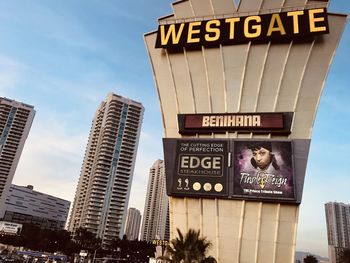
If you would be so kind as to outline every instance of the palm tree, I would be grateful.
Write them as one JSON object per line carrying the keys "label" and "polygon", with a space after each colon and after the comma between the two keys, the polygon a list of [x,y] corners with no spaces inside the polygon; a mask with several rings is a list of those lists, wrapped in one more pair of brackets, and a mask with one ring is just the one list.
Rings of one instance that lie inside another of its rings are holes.
{"label": "palm tree", "polygon": [[[195,262],[199,263],[205,260],[209,260],[205,256],[209,249],[212,245],[210,241],[208,241],[206,237],[200,237],[200,231],[196,231],[191,229],[187,232],[185,236],[184,236],[179,229],[177,229],[178,237],[175,239],[171,240],[170,244],[167,248],[169,254],[171,259],[171,262],[176,263],[191,263]],[[216,262],[214,261],[205,261],[208,262]]]}
{"label": "palm tree", "polygon": [[76,230],[75,236],[74,238],[78,245],[80,245],[82,249],[86,249],[92,252],[101,246],[101,239],[97,237],[96,236],[96,235],[84,228],[81,227]]}
{"label": "palm tree", "polygon": [[350,249],[344,249],[340,254],[340,261],[338,262],[345,263],[350,263]]}
{"label": "palm tree", "polygon": [[216,259],[213,257],[210,256],[201,261],[201,263],[217,263]]}
{"label": "palm tree", "polygon": [[317,258],[311,255],[309,255],[304,258],[304,263],[318,263],[318,260],[316,259]]}

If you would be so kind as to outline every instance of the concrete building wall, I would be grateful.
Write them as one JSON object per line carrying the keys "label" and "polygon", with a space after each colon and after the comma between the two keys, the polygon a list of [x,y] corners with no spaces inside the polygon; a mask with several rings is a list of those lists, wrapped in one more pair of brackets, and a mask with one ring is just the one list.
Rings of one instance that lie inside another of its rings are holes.
{"label": "concrete building wall", "polygon": [[28,223],[37,225],[42,228],[51,229],[64,229],[67,219],[70,206],[70,202],[66,200],[33,190],[33,186],[23,186],[11,185],[10,188],[9,193],[6,199],[4,219],[6,221],[24,224]]}
{"label": "concrete building wall", "polygon": [[138,239],[140,230],[141,222],[141,214],[139,210],[135,208],[129,208],[128,211],[126,219],[125,229],[124,233],[127,237],[128,240],[133,240]]}
{"label": "concrete building wall", "polygon": [[168,238],[169,233],[169,229],[167,223],[169,215],[169,208],[168,210],[169,199],[166,194],[166,190],[164,162],[163,160],[157,160],[150,169],[149,176],[149,180],[147,189],[147,193],[145,201],[144,211],[142,224],[141,235],[141,240],[147,241],[151,241],[154,239],[163,239]]}
{"label": "concrete building wall", "polygon": [[341,251],[345,248],[350,249],[350,205],[342,203],[336,202],[330,202],[325,204],[325,211],[327,227],[328,247],[330,262],[333,263],[339,263],[339,251]]}
{"label": "concrete building wall", "polygon": [[33,106],[5,98],[0,97],[0,219],[4,216],[6,198],[16,170],[21,154],[35,115],[35,111]]}
{"label": "concrete building wall", "polygon": [[[155,49],[156,32],[145,34],[145,41],[152,67],[159,98],[163,121],[164,138],[183,138],[178,132],[177,113],[225,113],[248,112],[295,112],[290,136],[260,135],[235,132],[231,133],[191,136],[198,138],[225,138],[310,139],[317,108],[325,81],[326,76],[344,27],[346,19],[345,15],[329,14],[330,33],[307,43],[290,42],[283,44],[246,44],[189,50],[184,49],[179,53],[171,53],[164,49]],[[239,262],[244,263],[277,263],[294,262],[294,255],[299,206],[287,204],[198,198],[178,198],[170,197],[170,215],[171,235],[174,239],[178,227],[185,233],[189,228],[200,229],[202,234],[212,241],[214,245],[210,253],[221,263]],[[228,14],[247,15],[283,11],[293,8],[303,9],[307,7],[307,1],[295,0],[242,0],[238,6],[228,0],[190,0],[173,3],[173,15],[160,19],[159,23],[187,21],[216,18],[221,18]],[[310,1],[311,5],[326,6],[327,2]]]}
{"label": "concrete building wall", "polygon": [[69,224],[69,231],[75,232],[77,228],[82,227],[93,233],[98,237],[102,239],[103,245],[107,245],[114,239],[118,237],[122,238],[125,226],[125,222],[136,156],[142,121],[144,109],[141,103],[111,93],[107,95],[106,100],[101,103],[97,110],[93,120],[88,142],[77,188],[71,216]]}

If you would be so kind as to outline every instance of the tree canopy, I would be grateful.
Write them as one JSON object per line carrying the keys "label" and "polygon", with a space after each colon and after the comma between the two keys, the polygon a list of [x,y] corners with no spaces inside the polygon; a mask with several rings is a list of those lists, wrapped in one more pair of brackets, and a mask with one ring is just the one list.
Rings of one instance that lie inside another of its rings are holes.
{"label": "tree canopy", "polygon": [[68,256],[79,253],[80,250],[88,250],[91,258],[96,253],[96,258],[101,258],[107,255],[116,258],[128,259],[131,262],[144,262],[154,255],[155,245],[145,241],[127,240],[125,235],[122,240],[117,237],[113,240],[107,246],[101,247],[101,239],[97,238],[95,234],[84,228],[78,228],[74,236],[74,240],[71,239],[71,233],[64,230],[58,230],[40,229],[38,226],[30,224],[23,225],[21,234],[17,236],[0,235],[0,243],[21,247],[32,250],[52,253],[60,251],[62,253]]}
{"label": "tree canopy", "polygon": [[304,258],[304,263],[318,263],[318,260],[313,255],[309,255]]}
{"label": "tree canopy", "polygon": [[340,261],[338,262],[343,263],[350,263],[350,248],[346,249],[344,249],[340,254],[339,259]]}
{"label": "tree canopy", "polygon": [[36,225],[30,224],[24,224],[22,230],[21,234],[17,236],[9,236],[5,235],[0,237],[0,243],[8,244],[15,246],[21,246],[32,250],[41,251],[45,251],[53,253],[59,251],[64,251],[68,255],[75,252],[79,249],[75,243],[71,240],[69,231],[63,230],[58,230],[42,229]]}
{"label": "tree canopy", "polygon": [[96,237],[96,235],[85,228],[80,227],[80,228],[77,229],[75,233],[74,239],[77,243],[82,249],[85,249],[91,252],[100,247],[101,245],[101,239]]}
{"label": "tree canopy", "polygon": [[200,232],[193,229],[189,229],[189,230],[184,236],[179,229],[177,229],[178,237],[172,240],[171,240],[170,244],[167,248],[170,258],[171,262],[176,263],[191,263],[195,262],[204,263],[204,262],[209,263],[214,263],[217,261],[211,257],[206,258],[206,255],[212,244],[206,237],[200,237]]}

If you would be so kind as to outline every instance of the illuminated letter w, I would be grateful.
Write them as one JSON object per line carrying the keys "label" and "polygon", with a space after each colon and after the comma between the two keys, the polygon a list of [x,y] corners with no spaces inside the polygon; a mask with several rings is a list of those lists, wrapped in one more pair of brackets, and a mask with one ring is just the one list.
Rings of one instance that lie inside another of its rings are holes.
{"label": "illuminated letter w", "polygon": [[180,27],[176,33],[176,31],[175,24],[170,25],[168,28],[167,32],[165,32],[165,26],[163,25],[160,26],[161,42],[161,44],[162,46],[167,45],[171,35],[172,40],[172,44],[178,44],[184,27],[184,23],[182,23],[181,22]]}

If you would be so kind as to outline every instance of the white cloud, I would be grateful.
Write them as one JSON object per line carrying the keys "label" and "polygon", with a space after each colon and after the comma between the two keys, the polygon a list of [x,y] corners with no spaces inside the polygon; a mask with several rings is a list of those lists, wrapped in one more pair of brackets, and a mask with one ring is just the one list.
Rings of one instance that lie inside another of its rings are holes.
{"label": "white cloud", "polygon": [[[43,3],[33,2],[27,5],[24,5],[23,11],[16,10],[19,14],[16,15],[22,15],[28,19],[30,19],[31,26],[29,28],[26,20],[18,20],[16,17],[11,19],[16,19],[17,23],[23,27],[22,30],[30,30],[33,35],[43,36],[71,48],[82,48],[92,50],[96,50],[97,42],[96,44],[96,39],[92,39],[87,33],[84,27],[81,23],[79,19],[68,11],[63,9],[58,5],[51,5],[48,3]],[[27,14],[31,12],[35,13],[35,17]]]}
{"label": "white cloud", "polygon": [[8,57],[1,54],[0,55],[0,92],[4,94],[6,90],[7,91],[15,86],[18,81],[19,76],[21,69],[21,64],[14,60]]}
{"label": "white cloud", "polygon": [[[23,150],[13,182],[14,184],[23,185],[33,185],[35,190],[65,199],[73,201],[88,137],[88,132],[84,133],[73,134],[70,130],[66,123],[60,122],[60,119],[41,119],[39,118],[35,120]],[[135,207],[143,213],[143,209],[146,193],[148,181],[149,169],[157,159],[162,159],[162,141],[154,135],[143,132],[142,131],[138,151],[129,203],[129,207]]]}
{"label": "white cloud", "polygon": [[134,207],[138,209],[143,213],[144,205],[146,194],[149,176],[149,170],[153,164],[157,159],[163,159],[162,145],[162,141],[154,135],[145,132],[141,132],[139,147],[136,162],[129,202],[129,207]]}
{"label": "white cloud", "polygon": [[69,134],[69,130],[64,129],[64,125],[52,120],[46,120],[36,125],[34,123],[27,140],[13,181],[14,184],[25,185],[32,184],[36,190],[65,199],[72,201],[73,200],[85,148],[87,139],[87,134]]}
{"label": "white cloud", "polygon": [[[304,186],[302,203],[300,207],[299,223],[297,239],[297,250],[304,251],[308,251],[326,257],[328,256],[328,246],[326,222],[324,206],[325,203],[333,201],[346,202],[348,199],[348,187],[350,183],[349,177],[345,174],[340,173],[342,165],[335,163],[330,164],[326,161],[322,161],[321,156],[325,159],[324,155],[329,154],[326,150],[319,158],[314,158],[309,165],[306,175]],[[333,148],[338,152],[343,146],[334,144]],[[331,150],[332,147],[319,147],[324,149]]]}

